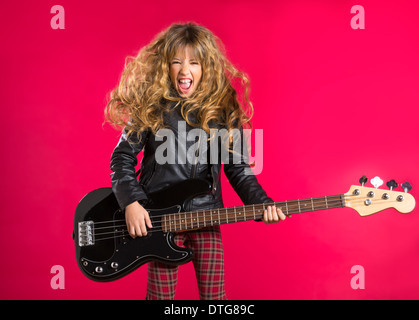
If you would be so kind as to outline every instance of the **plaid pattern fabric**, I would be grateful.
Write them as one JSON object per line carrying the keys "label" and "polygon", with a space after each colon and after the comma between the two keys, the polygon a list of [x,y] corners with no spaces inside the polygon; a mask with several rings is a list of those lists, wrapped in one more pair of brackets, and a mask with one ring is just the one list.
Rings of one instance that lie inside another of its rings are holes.
{"label": "plaid pattern fabric", "polygon": [[[191,248],[194,252],[193,262],[197,280],[200,298],[202,300],[225,300],[226,296],[224,286],[224,267],[223,252],[220,228],[219,226],[215,226],[176,234],[174,240],[177,245]],[[158,262],[149,262],[148,267],[147,300],[170,300],[174,299],[176,289],[178,274],[178,266],[174,266]]]}

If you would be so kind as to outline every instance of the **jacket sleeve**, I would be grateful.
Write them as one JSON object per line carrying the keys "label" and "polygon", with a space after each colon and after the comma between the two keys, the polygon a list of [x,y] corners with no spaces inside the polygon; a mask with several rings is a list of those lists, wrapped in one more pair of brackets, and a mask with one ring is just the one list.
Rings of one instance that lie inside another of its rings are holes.
{"label": "jacket sleeve", "polygon": [[136,201],[146,200],[147,196],[143,189],[138,183],[135,168],[138,162],[137,156],[143,148],[147,138],[147,132],[143,132],[139,141],[135,134],[129,137],[130,141],[128,141],[126,128],[124,129],[121,135],[120,139],[111,156],[110,166],[112,171],[111,176],[112,189],[121,208],[123,209],[128,205]]}
{"label": "jacket sleeve", "polygon": [[[228,161],[224,160],[224,171],[231,185],[242,201],[245,205],[269,202],[274,202],[266,193],[257,180],[256,176],[253,174],[249,165],[249,157],[246,144],[241,142],[245,141],[242,127],[234,138],[237,144],[233,146],[233,152],[228,152]],[[238,150],[241,152],[236,152]],[[240,148],[237,146],[240,145]]]}

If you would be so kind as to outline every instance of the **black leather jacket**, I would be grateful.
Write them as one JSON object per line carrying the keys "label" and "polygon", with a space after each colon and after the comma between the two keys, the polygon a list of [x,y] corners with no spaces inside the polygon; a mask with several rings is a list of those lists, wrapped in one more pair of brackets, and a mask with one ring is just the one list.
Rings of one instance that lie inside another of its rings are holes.
{"label": "black leather jacket", "polygon": [[[147,131],[143,132],[140,140],[136,140],[135,134],[130,136],[131,143],[127,141],[127,133],[124,129],[111,157],[111,178],[113,191],[121,208],[124,208],[132,202],[146,200],[148,193],[160,190],[172,184],[188,179],[194,178],[207,179],[212,185],[212,192],[203,196],[196,197],[191,201],[189,210],[216,208],[223,207],[220,178],[221,170],[221,161],[199,161],[199,159],[208,159],[209,145],[207,149],[202,151],[198,159],[189,158],[184,159],[188,152],[194,151],[199,144],[194,140],[189,141],[182,133],[188,133],[195,128],[189,126],[183,119],[178,109],[173,109],[165,118],[165,122],[171,132],[170,139],[162,139]],[[250,170],[247,159],[247,150],[240,155],[240,160],[233,163],[232,152],[224,160],[224,172],[230,183],[245,205],[267,202],[272,202],[258,182],[254,175],[246,175],[244,170]],[[174,157],[168,163],[160,163],[163,161],[156,161],[156,151],[161,156],[165,156],[160,152],[164,149]],[[135,168],[137,164],[137,155],[143,150],[143,158],[141,162],[141,174],[138,181]],[[201,134],[206,134],[204,130],[195,129]],[[205,140],[208,136],[200,136]],[[179,158],[179,154],[183,155],[183,159]]]}

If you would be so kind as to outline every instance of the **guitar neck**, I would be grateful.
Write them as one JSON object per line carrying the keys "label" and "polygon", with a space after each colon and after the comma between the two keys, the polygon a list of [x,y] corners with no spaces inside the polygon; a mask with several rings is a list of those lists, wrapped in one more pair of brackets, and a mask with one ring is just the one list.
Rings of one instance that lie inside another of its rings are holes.
{"label": "guitar neck", "polygon": [[264,211],[269,206],[275,205],[277,207],[281,208],[285,215],[291,215],[306,212],[337,208],[345,206],[345,199],[343,194],[339,195],[329,196],[322,197],[303,199],[288,201],[265,203],[234,207],[210,209],[187,212],[182,212],[165,215],[162,219],[162,227],[164,232],[177,232],[193,230],[205,227],[261,219],[263,218]]}

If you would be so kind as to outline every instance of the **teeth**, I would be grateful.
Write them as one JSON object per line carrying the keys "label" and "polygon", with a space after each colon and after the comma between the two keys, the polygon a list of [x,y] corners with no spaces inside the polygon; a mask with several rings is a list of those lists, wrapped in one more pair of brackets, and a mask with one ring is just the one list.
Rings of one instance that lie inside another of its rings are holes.
{"label": "teeth", "polygon": [[191,80],[179,80],[179,82],[184,83],[190,83],[193,81]]}

